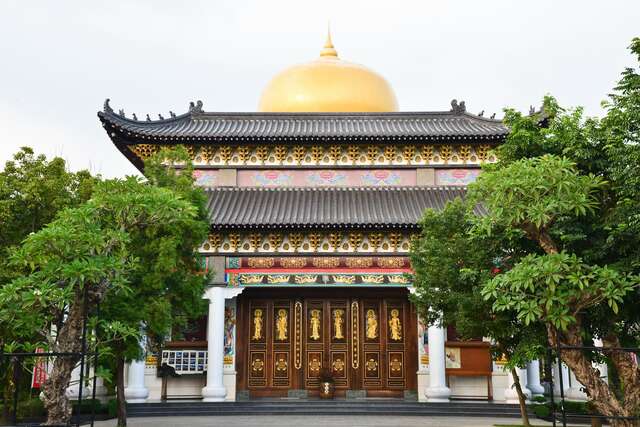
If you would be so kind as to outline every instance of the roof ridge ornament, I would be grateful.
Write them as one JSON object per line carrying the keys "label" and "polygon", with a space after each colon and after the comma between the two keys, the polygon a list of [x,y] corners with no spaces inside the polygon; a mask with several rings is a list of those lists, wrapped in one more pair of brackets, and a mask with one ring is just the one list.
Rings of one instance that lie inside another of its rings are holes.
{"label": "roof ridge ornament", "polygon": [[195,104],[193,101],[189,103],[189,113],[203,113],[203,102],[200,100],[198,100]]}
{"label": "roof ridge ornament", "polygon": [[454,98],[451,102],[451,110],[449,110],[455,114],[462,114],[466,112],[466,108],[465,101],[460,101],[460,103],[455,99]]}
{"label": "roof ridge ornament", "polygon": [[103,105],[103,111],[106,113],[112,113],[114,112],[112,108],[109,104],[110,103],[110,99],[108,98],[106,98]]}

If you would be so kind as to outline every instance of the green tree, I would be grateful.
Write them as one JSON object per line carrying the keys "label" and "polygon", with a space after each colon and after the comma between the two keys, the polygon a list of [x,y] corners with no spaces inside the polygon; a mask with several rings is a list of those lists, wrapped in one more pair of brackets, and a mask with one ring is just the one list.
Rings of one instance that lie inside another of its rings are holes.
{"label": "green tree", "polygon": [[[7,162],[0,174],[0,288],[17,275],[8,263],[10,251],[31,233],[39,231],[43,226],[51,221],[63,209],[76,206],[84,202],[90,197],[94,185],[100,177],[92,177],[88,171],[68,172],[64,159],[56,157],[49,160],[43,155],[36,156],[31,148],[23,147],[14,155],[12,160]],[[6,352],[17,351],[33,351],[33,347],[27,345],[37,343],[33,336],[29,336],[30,331],[18,329],[10,323],[0,321],[0,349]],[[1,366],[0,371],[0,384],[6,401],[10,401],[12,390],[11,378],[13,374],[13,366]],[[3,405],[4,418],[8,417],[9,405]]]}
{"label": "green tree", "polygon": [[[169,189],[159,188],[131,177],[124,180],[105,181],[95,188],[92,198],[80,207],[63,210],[56,219],[39,231],[27,237],[20,248],[12,254],[11,264],[22,271],[22,275],[0,289],[0,324],[11,324],[14,329],[32,332],[48,343],[48,349],[59,352],[78,352],[82,349],[81,340],[84,315],[92,312],[97,304],[103,301],[107,294],[132,293],[131,275],[140,270],[140,261],[132,247],[143,236],[150,241],[161,239],[164,243],[163,256],[180,247],[182,230],[189,228],[198,217],[198,207]],[[70,420],[71,408],[65,393],[71,373],[80,357],[56,357],[49,377],[45,383],[43,400],[48,413],[47,424],[65,424]],[[52,333],[52,324],[56,332]]]}
{"label": "green tree", "polygon": [[430,324],[453,325],[463,339],[490,337],[493,357],[505,357],[507,361],[506,368],[512,372],[520,402],[521,412],[524,424],[529,425],[525,402],[526,398],[520,385],[516,369],[541,356],[544,350],[545,338],[544,328],[538,323],[526,328],[514,311],[493,311],[491,302],[485,300],[481,293],[482,285],[520,258],[530,244],[516,235],[509,236],[505,233],[495,233],[491,236],[481,236],[473,233],[475,221],[473,207],[461,200],[457,200],[448,204],[442,211],[428,210],[420,222],[421,234],[412,244],[411,261],[414,274],[416,293],[411,297],[421,317]]}
{"label": "green tree", "polygon": [[[532,252],[514,265],[510,270],[491,279],[483,285],[482,293],[496,312],[514,312],[525,325],[542,321],[545,325],[550,346],[583,347],[585,337],[593,336],[582,320],[591,308],[603,309],[610,319],[615,319],[624,298],[640,280],[608,266],[589,265],[574,253],[567,252],[561,245],[563,231],[575,218],[601,216],[599,200],[607,183],[602,178],[591,175],[581,175],[571,161],[549,155],[516,161],[506,165],[488,169],[470,189],[470,200],[481,203],[487,208],[487,215],[476,219],[477,234],[490,237],[496,227],[520,232],[538,245],[542,252]],[[615,395],[594,367],[588,353],[568,350],[562,353],[562,359],[585,387],[596,409],[606,416],[634,416],[640,409],[640,380],[633,354],[619,351],[607,352],[625,386],[623,398]],[[620,341],[614,333],[602,337],[604,348],[620,347]],[[618,425],[633,425],[628,421],[611,421]]]}
{"label": "green tree", "polygon": [[[159,348],[172,329],[183,324],[185,320],[204,314],[203,296],[206,279],[200,268],[200,258],[195,250],[206,239],[209,226],[204,192],[194,185],[193,171],[189,156],[184,148],[170,151],[163,150],[145,163],[145,172],[149,185],[159,188],[167,188],[180,198],[190,202],[196,210],[196,215],[190,220],[174,224],[171,230],[150,240],[147,233],[131,233],[130,254],[136,258],[136,269],[128,273],[129,293],[108,293],[100,311],[100,335],[107,338],[105,343],[109,348],[102,351],[110,354],[115,375],[118,405],[118,426],[126,426],[126,407],[124,395],[124,367],[126,362],[142,357],[139,344],[140,332],[147,336],[152,347]],[[167,163],[185,165],[180,169],[168,167]]]}

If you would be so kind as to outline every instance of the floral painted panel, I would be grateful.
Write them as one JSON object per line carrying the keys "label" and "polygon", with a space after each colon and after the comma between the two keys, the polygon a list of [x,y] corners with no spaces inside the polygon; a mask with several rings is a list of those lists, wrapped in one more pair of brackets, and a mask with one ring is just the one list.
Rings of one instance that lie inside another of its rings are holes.
{"label": "floral painted panel", "polygon": [[312,170],[244,170],[238,171],[238,185],[242,187],[366,187],[389,186],[411,186],[416,185],[416,170],[410,170],[373,169],[353,170],[310,169]]}
{"label": "floral painted panel", "polygon": [[216,187],[218,180],[218,170],[196,170],[192,173],[195,179],[195,184],[202,187]]}
{"label": "floral painted panel", "polygon": [[465,186],[475,181],[480,173],[480,169],[436,169],[436,184],[446,186]]}

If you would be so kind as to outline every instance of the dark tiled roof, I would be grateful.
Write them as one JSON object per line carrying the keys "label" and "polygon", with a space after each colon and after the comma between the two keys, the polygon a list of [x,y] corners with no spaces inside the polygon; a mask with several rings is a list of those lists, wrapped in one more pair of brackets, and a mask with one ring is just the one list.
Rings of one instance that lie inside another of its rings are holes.
{"label": "dark tiled roof", "polygon": [[[448,201],[465,196],[466,190],[462,187],[335,188],[251,188],[224,187],[207,189],[209,217],[213,228],[329,228],[338,227],[361,228],[414,228],[427,208],[442,209]],[[479,207],[476,213],[481,213]]]}
{"label": "dark tiled roof", "polygon": [[295,141],[332,140],[350,142],[375,139],[388,140],[407,140],[487,141],[502,142],[508,131],[501,121],[473,115],[463,111],[429,112],[361,113],[226,113],[204,112],[198,107],[183,115],[152,121],[140,121],[127,118],[122,114],[116,114],[106,103],[104,111],[97,114],[112,138],[118,136],[127,141],[137,141],[166,143],[187,141],[191,142],[240,141]]}

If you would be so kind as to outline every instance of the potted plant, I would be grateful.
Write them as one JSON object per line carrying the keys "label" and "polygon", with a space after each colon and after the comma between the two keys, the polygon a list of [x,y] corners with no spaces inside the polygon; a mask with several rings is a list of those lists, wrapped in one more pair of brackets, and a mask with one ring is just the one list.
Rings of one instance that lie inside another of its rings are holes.
{"label": "potted plant", "polygon": [[319,380],[320,398],[325,399],[333,399],[335,391],[335,381],[333,377],[332,373],[329,369],[323,368],[319,374]]}

